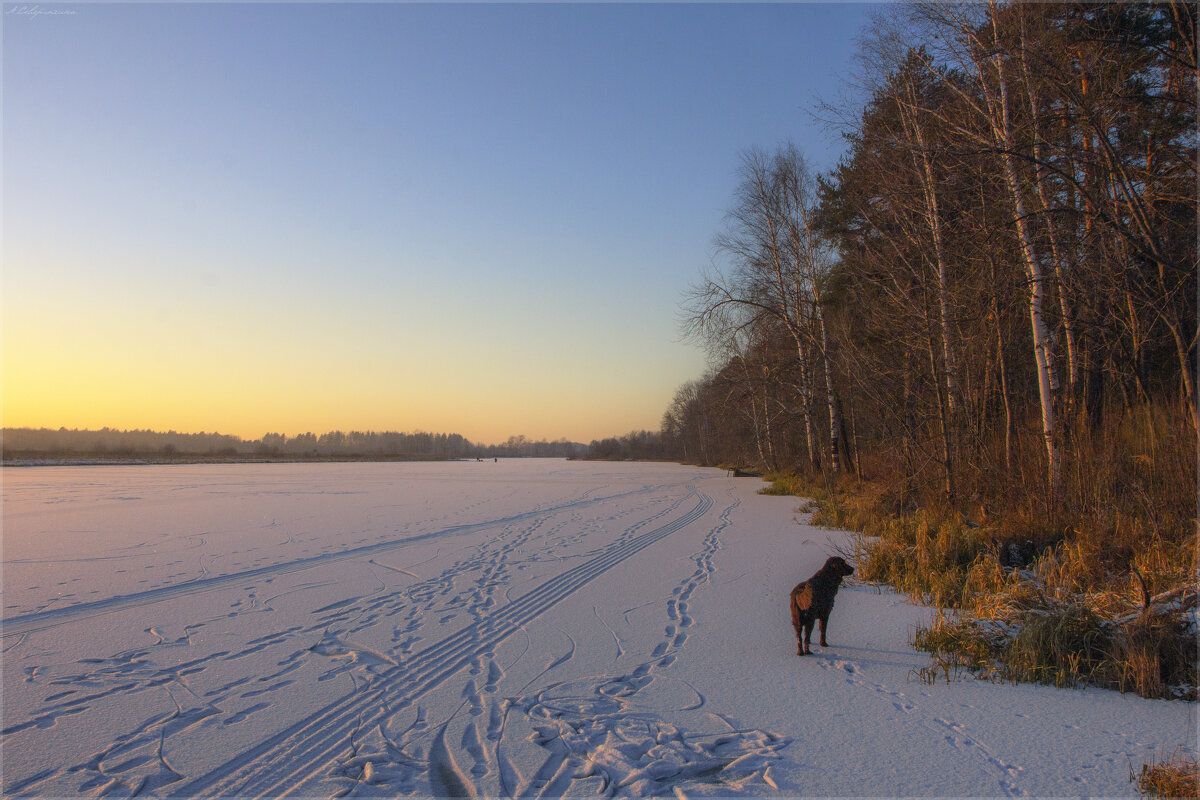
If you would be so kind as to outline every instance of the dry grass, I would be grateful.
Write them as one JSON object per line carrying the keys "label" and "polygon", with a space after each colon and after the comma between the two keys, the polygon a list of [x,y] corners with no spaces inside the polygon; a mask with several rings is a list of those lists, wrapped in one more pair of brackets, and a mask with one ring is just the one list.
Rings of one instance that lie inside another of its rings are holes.
{"label": "dry grass", "polygon": [[[947,675],[962,668],[1004,679],[1072,686],[1086,683],[1159,698],[1197,697],[1196,594],[1180,591],[1196,585],[1196,436],[1181,420],[1161,407],[1124,416],[1099,432],[1075,433],[1070,443],[1059,497],[1047,495],[1037,463],[1022,464],[1002,477],[976,473],[965,484],[972,500],[951,508],[934,493],[914,495],[912,479],[882,478],[867,482],[845,479],[830,491],[794,476],[776,476],[770,493],[791,493],[815,498],[820,506],[813,522],[858,531],[858,577],[891,585],[908,595],[945,611],[931,628],[919,632],[915,643],[933,654],[935,668]],[[1174,592],[1173,598],[1143,613],[1144,597]]]}
{"label": "dry grass", "polygon": [[1143,765],[1140,775],[1131,775],[1131,781],[1136,781],[1138,788],[1142,795],[1149,797],[1178,798],[1193,798],[1200,797],[1200,763],[1178,750],[1173,756],[1166,760]]}
{"label": "dry grass", "polygon": [[[937,573],[946,590],[925,593],[942,608],[955,611],[941,614],[930,629],[918,631],[915,644],[943,659],[956,659],[975,671],[1009,680],[1072,686],[1084,683],[1155,698],[1195,698],[1197,669],[1196,592],[1177,566],[1189,563],[1186,554],[1176,553],[1174,566],[1161,546],[1152,546],[1145,561],[1157,564],[1154,582],[1179,586],[1144,610],[1140,584],[1128,576],[1105,575],[1105,581],[1095,569],[1093,545],[1082,540],[1053,547],[1022,569],[1006,569],[986,546],[964,570],[944,560]],[[894,569],[897,562],[888,556],[889,539],[868,550],[867,565],[881,559]],[[937,538],[926,542],[937,554]],[[937,587],[936,577],[924,581]]]}
{"label": "dry grass", "polygon": [[763,495],[778,496],[800,496],[813,498],[817,492],[823,497],[827,494],[824,490],[818,488],[797,474],[788,472],[772,472],[763,477],[766,481],[770,481],[771,485],[760,489],[758,493]]}
{"label": "dry grass", "polygon": [[1187,601],[1155,606],[1150,613],[1135,613],[1132,619],[1105,617],[1093,606],[1077,598],[1064,603],[1023,587],[1025,605],[1018,592],[1001,595],[1003,599],[989,617],[955,612],[940,614],[931,627],[917,631],[914,645],[931,653],[936,663],[953,663],[983,676],[1006,680],[1036,682],[1068,687],[1087,684],[1155,698],[1196,699],[1196,637],[1188,615],[1195,612],[1195,594]]}

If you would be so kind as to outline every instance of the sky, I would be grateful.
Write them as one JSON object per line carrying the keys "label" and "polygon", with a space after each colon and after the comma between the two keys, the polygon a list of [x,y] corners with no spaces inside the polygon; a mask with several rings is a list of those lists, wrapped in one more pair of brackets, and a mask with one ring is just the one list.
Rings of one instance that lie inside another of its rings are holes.
{"label": "sky", "polygon": [[383,430],[456,432],[485,445],[515,436],[585,441],[657,427],[676,389],[705,370],[705,353],[680,332],[680,301],[713,257],[712,242],[731,199],[740,152],[792,140],[818,170],[834,166],[844,144],[812,115],[816,102],[839,97],[872,6],[862,3],[693,4],[285,3],[3,4],[3,423],[7,426],[215,431],[255,439],[268,432]]}

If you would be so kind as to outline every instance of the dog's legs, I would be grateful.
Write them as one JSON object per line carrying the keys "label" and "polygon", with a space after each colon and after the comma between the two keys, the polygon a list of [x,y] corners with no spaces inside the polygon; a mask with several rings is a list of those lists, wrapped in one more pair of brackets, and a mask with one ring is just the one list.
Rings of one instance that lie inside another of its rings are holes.
{"label": "dog's legs", "polygon": [[798,647],[797,655],[804,655],[802,632],[802,627],[799,610],[796,606],[793,599],[791,606],[791,612],[792,620],[797,639]]}
{"label": "dog's legs", "polygon": [[819,639],[821,647],[827,647],[829,646],[826,640],[826,635],[827,617],[823,616],[818,618],[819,626]]}
{"label": "dog's legs", "polygon": [[804,630],[803,653],[808,654],[812,653],[810,643],[814,622],[811,618],[804,623]]}

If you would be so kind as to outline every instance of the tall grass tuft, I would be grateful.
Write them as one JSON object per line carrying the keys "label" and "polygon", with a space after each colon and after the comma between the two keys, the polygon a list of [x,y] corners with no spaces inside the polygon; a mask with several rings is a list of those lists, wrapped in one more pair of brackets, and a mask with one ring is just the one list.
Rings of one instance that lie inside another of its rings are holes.
{"label": "tall grass tuft", "polygon": [[1141,773],[1135,776],[1131,773],[1131,780],[1136,781],[1140,793],[1147,797],[1176,798],[1200,798],[1200,763],[1179,750],[1168,759],[1143,765]]}
{"label": "tall grass tuft", "polygon": [[[790,496],[790,495],[811,497],[818,491],[815,487],[795,473],[783,472],[772,472],[763,477],[771,484],[759,490],[758,494],[776,496]],[[820,489],[820,493],[823,497],[826,493]]]}

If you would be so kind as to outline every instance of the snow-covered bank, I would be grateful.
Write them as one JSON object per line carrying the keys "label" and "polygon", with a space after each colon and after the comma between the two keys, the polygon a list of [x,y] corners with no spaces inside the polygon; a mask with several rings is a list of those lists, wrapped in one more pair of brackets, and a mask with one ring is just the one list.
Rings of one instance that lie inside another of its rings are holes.
{"label": "snow-covered bank", "polygon": [[972,680],[924,685],[916,673],[930,661],[906,642],[931,613],[889,592],[851,583],[839,593],[826,648],[798,659],[786,606],[790,587],[813,572],[848,534],[798,524],[797,499],[759,496],[760,482],[682,466],[522,460],[498,463],[235,465],[27,469],[4,473],[3,589],[3,789],[5,794],[78,795],[396,796],[782,795],[1135,795],[1128,769],[1195,741],[1195,704],[1145,700],[1103,691],[989,684]]}

